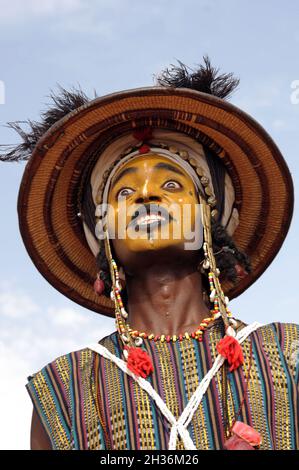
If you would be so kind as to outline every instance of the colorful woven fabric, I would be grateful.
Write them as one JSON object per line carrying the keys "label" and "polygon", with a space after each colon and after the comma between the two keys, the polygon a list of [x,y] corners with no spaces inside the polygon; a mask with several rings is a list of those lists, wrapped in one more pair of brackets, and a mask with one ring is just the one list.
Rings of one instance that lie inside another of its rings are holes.
{"label": "colorful woven fabric", "polygon": [[[167,449],[170,426],[147,393],[130,377],[109,360],[87,348],[59,357],[31,377],[26,385],[34,406],[52,443],[53,449],[144,449]],[[299,449],[299,325],[274,323],[263,326],[251,334],[242,345],[245,361],[244,365],[235,371],[227,374],[227,421],[231,424],[240,406],[246,387],[246,373],[249,367],[251,346],[253,353],[248,388],[238,420],[248,424],[261,433],[263,441],[260,449]],[[217,355],[216,344],[223,335],[222,321],[217,321],[205,331],[202,344],[192,339],[173,343],[145,341],[144,346],[151,357],[154,365],[154,373],[147,379],[162,398],[175,417],[178,418],[201,380],[211,367]],[[222,371],[220,370],[210,385],[188,428],[197,449],[222,449],[225,439],[222,388]],[[116,331],[99,342],[115,355],[122,358],[122,346]],[[177,449],[184,449],[183,444],[179,439]],[[239,328],[245,325],[240,322]]]}

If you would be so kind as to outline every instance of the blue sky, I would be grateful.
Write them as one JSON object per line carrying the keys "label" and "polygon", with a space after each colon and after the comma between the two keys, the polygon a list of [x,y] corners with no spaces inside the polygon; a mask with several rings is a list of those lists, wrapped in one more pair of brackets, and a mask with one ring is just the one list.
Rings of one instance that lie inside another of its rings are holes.
{"label": "blue sky", "polygon": [[[299,182],[298,143],[299,104],[292,103],[292,83],[299,79],[298,51],[299,47],[299,3],[292,0],[283,1],[277,0],[252,1],[240,0],[159,0],[97,0],[0,0],[0,143],[15,143],[18,136],[3,126],[7,121],[39,118],[39,112],[45,108],[50,90],[55,89],[58,83],[67,88],[79,85],[91,97],[95,88],[99,95],[123,89],[153,85],[153,76],[178,58],[191,66],[201,61],[203,54],[208,53],[213,63],[226,72],[234,71],[241,80],[240,87],[231,100],[259,121],[276,141],[287,161],[294,179],[295,192]],[[25,389],[26,377],[60,355],[85,346],[89,341],[96,341],[114,329],[113,321],[78,306],[54,290],[37,271],[27,254],[19,234],[16,206],[17,195],[24,164],[2,164],[0,170],[1,206],[0,323],[1,383],[0,409],[2,420],[7,423],[0,438],[1,448],[28,448],[31,411],[31,402]],[[263,276],[242,297],[230,302],[233,313],[247,322],[257,320],[264,323],[273,321],[298,322],[297,294],[298,246],[299,227],[297,205],[289,234],[280,252]],[[5,93],[1,102],[1,86]]]}

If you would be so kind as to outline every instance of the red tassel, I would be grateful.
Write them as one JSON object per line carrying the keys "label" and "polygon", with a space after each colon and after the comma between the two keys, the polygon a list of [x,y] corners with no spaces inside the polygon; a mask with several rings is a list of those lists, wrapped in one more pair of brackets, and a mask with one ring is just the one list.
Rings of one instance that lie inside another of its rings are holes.
{"label": "red tassel", "polygon": [[244,359],[242,349],[240,343],[233,337],[227,335],[217,343],[217,350],[219,354],[226,358],[230,367],[230,373],[244,363]]}
{"label": "red tassel", "polygon": [[233,427],[232,426],[232,431],[233,435],[225,442],[224,447],[227,450],[254,450],[260,446],[262,441],[262,437],[261,437],[260,433],[250,426],[240,421],[236,421]]}
{"label": "red tassel", "polygon": [[141,140],[142,142],[145,141],[150,140],[152,137],[152,129],[150,128],[143,128],[145,129],[140,129],[133,132],[133,137],[140,142]]}
{"label": "red tassel", "polygon": [[232,435],[224,444],[224,449],[227,450],[255,450],[254,447],[249,444],[238,436],[236,435]]}
{"label": "red tassel", "polygon": [[154,371],[153,365],[151,359],[147,353],[147,352],[137,347],[129,347],[131,348],[126,348],[128,351],[127,365],[129,370],[130,370],[136,375],[145,378]]}
{"label": "red tassel", "polygon": [[262,438],[259,432],[257,431],[252,427],[240,421],[236,421],[232,429],[232,432],[239,437],[244,440],[251,445],[255,447],[260,445],[262,441]]}

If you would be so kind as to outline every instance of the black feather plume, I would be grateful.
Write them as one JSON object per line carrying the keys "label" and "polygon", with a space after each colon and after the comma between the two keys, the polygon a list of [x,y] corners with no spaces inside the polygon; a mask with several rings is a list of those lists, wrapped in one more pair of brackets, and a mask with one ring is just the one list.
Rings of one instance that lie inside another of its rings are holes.
{"label": "black feather plume", "polygon": [[156,79],[158,85],[166,87],[188,88],[213,95],[220,98],[228,98],[237,87],[239,84],[239,79],[235,77],[232,73],[222,74],[219,73],[219,69],[212,66],[208,56],[203,56],[203,64],[198,65],[198,69],[192,69],[178,60],[178,65],[171,64],[170,68],[166,68]]}
{"label": "black feather plume", "polygon": [[[41,113],[41,120],[40,122],[28,120],[24,121],[8,122],[6,126],[16,131],[22,139],[21,143],[13,145],[0,145],[0,160],[12,162],[17,161],[23,161],[29,159],[38,141],[42,136],[52,125],[72,111],[84,104],[90,101],[86,94],[82,91],[80,87],[77,89],[67,90],[58,84],[58,92],[51,91],[49,97],[53,103],[49,105],[48,109]],[[27,125],[27,131],[22,127]]]}

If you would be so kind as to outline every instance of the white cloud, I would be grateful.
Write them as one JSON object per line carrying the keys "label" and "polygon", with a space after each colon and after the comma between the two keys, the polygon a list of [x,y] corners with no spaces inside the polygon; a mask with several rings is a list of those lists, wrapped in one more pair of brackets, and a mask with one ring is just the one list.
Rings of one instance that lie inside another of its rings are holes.
{"label": "white cloud", "polygon": [[5,316],[13,318],[20,318],[29,315],[38,311],[38,307],[30,297],[24,293],[20,292],[10,291],[5,291],[0,292],[0,312],[1,316]]}
{"label": "white cloud", "polygon": [[88,323],[88,318],[73,309],[69,308],[60,308],[48,307],[48,313],[51,317],[54,325],[61,326],[75,327],[79,327]]}

